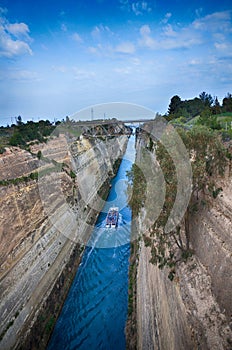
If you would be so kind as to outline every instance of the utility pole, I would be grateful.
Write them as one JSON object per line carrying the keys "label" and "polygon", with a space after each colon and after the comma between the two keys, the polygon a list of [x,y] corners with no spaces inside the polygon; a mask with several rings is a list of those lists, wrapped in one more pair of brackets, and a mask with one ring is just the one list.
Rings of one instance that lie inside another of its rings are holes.
{"label": "utility pole", "polygon": [[91,109],[91,121],[93,121],[94,117],[94,112],[92,107]]}

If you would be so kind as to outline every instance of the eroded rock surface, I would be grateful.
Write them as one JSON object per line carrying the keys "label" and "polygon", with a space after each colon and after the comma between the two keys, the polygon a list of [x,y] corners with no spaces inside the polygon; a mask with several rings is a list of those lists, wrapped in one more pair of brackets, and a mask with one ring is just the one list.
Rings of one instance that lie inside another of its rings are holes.
{"label": "eroded rock surface", "polygon": [[[0,319],[1,349],[20,348],[23,341],[30,332],[39,314],[43,322],[40,310],[49,310],[49,303],[44,307],[51,294],[51,290],[59,290],[59,295],[62,295],[61,290],[68,287],[67,280],[73,278],[77,266],[76,262],[80,256],[83,246],[88,239],[102,204],[101,196],[107,193],[109,186],[109,179],[114,175],[114,164],[124,153],[128,139],[126,135],[102,139],[85,137],[68,139],[62,134],[58,137],[53,137],[47,144],[31,146],[31,153],[17,148],[9,148],[4,154],[0,155],[0,168],[1,180],[11,180],[0,187],[0,199],[1,203],[0,220],[1,269],[0,274],[1,283],[0,292]],[[30,341],[27,346],[23,344],[23,348],[43,348],[45,343],[36,346]],[[49,334],[52,322],[48,321],[44,330]],[[38,172],[38,180],[29,178],[32,172]],[[75,262],[68,266],[72,255]],[[25,176],[18,182],[13,180]],[[43,158],[37,156],[40,150]],[[63,304],[61,299],[59,307]]]}

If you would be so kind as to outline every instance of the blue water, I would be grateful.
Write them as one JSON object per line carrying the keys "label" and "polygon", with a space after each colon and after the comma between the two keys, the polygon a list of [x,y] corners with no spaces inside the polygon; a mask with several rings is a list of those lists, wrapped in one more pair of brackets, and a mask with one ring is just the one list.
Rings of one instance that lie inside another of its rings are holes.
{"label": "blue water", "polygon": [[[131,136],[128,143],[127,149],[120,166],[117,175],[112,181],[112,186],[106,203],[102,211],[99,216],[92,234],[84,253],[78,270],[49,343],[47,350],[60,350],[83,349],[93,350],[97,349],[112,350],[118,350],[125,349],[126,345],[124,330],[127,317],[128,291],[128,273],[130,250],[131,211],[127,204],[128,200],[127,191],[126,171],[130,169],[134,161],[134,137]],[[110,206],[118,206],[120,210],[120,215],[119,224],[117,229],[105,229],[105,221],[108,210]]]}

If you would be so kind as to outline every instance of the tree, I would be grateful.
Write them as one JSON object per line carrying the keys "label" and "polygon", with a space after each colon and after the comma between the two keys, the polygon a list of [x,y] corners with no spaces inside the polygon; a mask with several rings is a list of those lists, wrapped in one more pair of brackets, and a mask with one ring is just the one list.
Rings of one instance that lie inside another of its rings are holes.
{"label": "tree", "polygon": [[25,141],[23,139],[22,134],[17,131],[10,137],[9,142],[9,144],[12,146],[25,145]]}
{"label": "tree", "polygon": [[180,108],[181,104],[181,98],[177,95],[176,95],[171,98],[171,101],[169,105],[168,112],[169,116],[174,115],[176,115],[178,112]]}
{"label": "tree", "polygon": [[222,108],[223,112],[232,112],[232,96],[229,92],[226,97],[223,100],[222,104]]}
{"label": "tree", "polygon": [[211,109],[213,114],[220,114],[221,112],[221,107],[217,97],[217,95],[214,100],[214,103]]}
{"label": "tree", "polygon": [[199,115],[204,108],[204,104],[203,104],[201,99],[196,97],[194,99],[188,100],[183,101],[183,105],[187,111],[189,116],[191,117],[195,117],[195,116]]}
{"label": "tree", "polygon": [[213,101],[213,99],[211,95],[205,92],[202,92],[199,96],[199,97],[203,103],[204,103],[205,107],[210,107],[212,105]]}
{"label": "tree", "polygon": [[40,149],[37,153],[37,158],[40,160],[42,157],[42,153]]}

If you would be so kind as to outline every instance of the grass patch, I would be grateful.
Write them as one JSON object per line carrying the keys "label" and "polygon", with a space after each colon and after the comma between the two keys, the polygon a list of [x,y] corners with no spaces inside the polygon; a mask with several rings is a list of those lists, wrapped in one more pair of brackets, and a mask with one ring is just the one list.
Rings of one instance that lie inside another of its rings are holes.
{"label": "grass patch", "polygon": [[46,333],[50,333],[54,326],[55,322],[55,317],[53,316],[51,317],[50,318],[45,327],[45,329]]}

